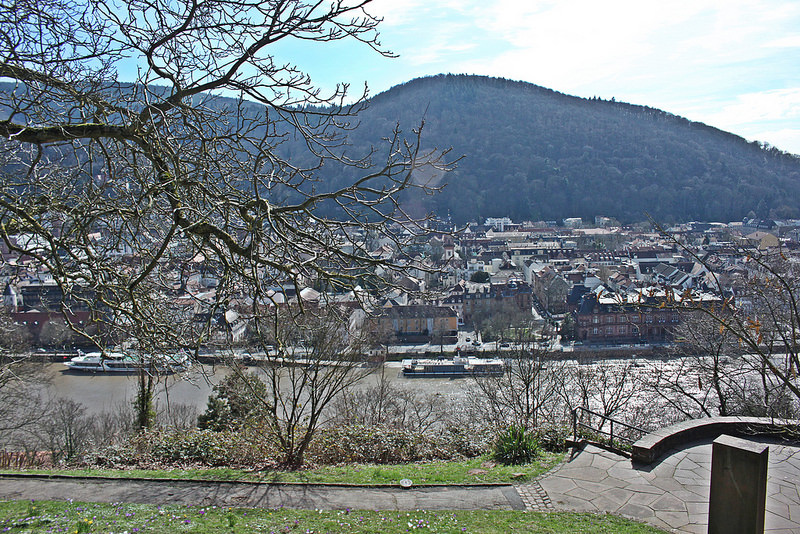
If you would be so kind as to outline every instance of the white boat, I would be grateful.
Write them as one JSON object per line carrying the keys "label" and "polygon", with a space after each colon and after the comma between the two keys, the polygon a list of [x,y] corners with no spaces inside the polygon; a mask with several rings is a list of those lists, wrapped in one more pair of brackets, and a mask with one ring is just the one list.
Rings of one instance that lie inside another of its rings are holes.
{"label": "white boat", "polygon": [[503,374],[505,368],[503,360],[497,359],[484,359],[473,357],[456,357],[452,359],[402,359],[402,375],[411,378],[457,378],[471,376],[498,376]]}
{"label": "white boat", "polygon": [[[151,357],[122,352],[106,351],[85,353],[78,351],[79,355],[64,363],[69,370],[97,373],[134,373],[143,368],[147,369],[151,368]],[[156,358],[152,363],[157,373],[171,373],[183,371],[189,368],[190,360],[187,354],[182,350],[173,355],[164,355]]]}

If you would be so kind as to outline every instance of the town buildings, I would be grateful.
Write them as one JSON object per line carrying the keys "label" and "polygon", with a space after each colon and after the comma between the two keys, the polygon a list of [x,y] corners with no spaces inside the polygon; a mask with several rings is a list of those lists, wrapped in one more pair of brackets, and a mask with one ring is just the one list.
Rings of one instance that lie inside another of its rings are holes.
{"label": "town buildings", "polygon": [[[207,322],[219,331],[212,337],[222,342],[247,344],[251,310],[282,306],[302,300],[320,307],[333,302],[349,310],[365,311],[374,334],[397,343],[451,343],[459,329],[482,329],[489,318],[502,314],[510,320],[528,319],[556,325],[567,319],[576,326],[571,335],[578,344],[668,343],[683,317],[672,303],[662,306],[667,295],[702,295],[707,301],[737,294],[748,271],[748,254],[766,254],[778,249],[790,257],[797,251],[800,221],[745,221],[741,223],[691,223],[670,227],[664,235],[645,225],[634,227],[611,226],[613,219],[599,218],[600,224],[590,227],[574,217],[559,227],[550,222],[516,222],[500,217],[469,225],[459,232],[440,221],[428,237],[413,239],[407,248],[398,248],[396,241],[376,235],[364,236],[363,245],[372,257],[403,266],[402,275],[379,272],[388,284],[381,294],[364,287],[343,295],[318,286],[313,279],[301,280],[306,286],[294,286],[297,281],[275,280],[275,289],[267,301],[254,304],[246,293],[228,301],[228,309],[208,309],[219,283],[212,269],[196,257],[178,265],[164,266],[164,301],[183,316]],[[66,297],[59,286],[29,258],[17,257],[6,248],[0,272],[5,308],[14,322],[29,329],[36,343],[48,344],[42,330],[49,321],[67,319],[83,326],[97,320],[102,309],[89,310],[90,292],[75,285]]]}

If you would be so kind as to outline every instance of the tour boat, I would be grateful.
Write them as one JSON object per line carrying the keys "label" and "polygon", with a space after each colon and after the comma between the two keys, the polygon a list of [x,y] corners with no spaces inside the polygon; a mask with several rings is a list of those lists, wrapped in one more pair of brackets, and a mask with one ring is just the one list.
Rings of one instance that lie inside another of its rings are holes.
{"label": "tour boat", "polygon": [[64,363],[69,370],[97,373],[132,373],[137,372],[141,369],[148,369],[152,368],[159,373],[171,373],[178,372],[188,369],[190,361],[184,350],[170,356],[165,355],[157,358],[153,361],[149,355],[144,357],[131,353],[107,351],[85,353],[78,351],[79,355]]}
{"label": "tour boat", "polygon": [[473,357],[457,357],[450,359],[402,359],[402,375],[411,378],[457,378],[471,376],[498,376],[503,374],[505,367],[502,359],[484,359]]}

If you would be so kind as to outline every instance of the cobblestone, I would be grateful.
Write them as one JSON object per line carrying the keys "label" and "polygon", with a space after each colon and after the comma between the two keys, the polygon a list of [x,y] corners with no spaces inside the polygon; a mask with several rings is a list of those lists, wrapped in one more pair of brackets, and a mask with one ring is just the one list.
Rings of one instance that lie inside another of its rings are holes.
{"label": "cobblestone", "polygon": [[550,511],[554,509],[553,505],[546,491],[542,487],[538,480],[535,480],[526,484],[515,486],[527,510],[543,512]]}

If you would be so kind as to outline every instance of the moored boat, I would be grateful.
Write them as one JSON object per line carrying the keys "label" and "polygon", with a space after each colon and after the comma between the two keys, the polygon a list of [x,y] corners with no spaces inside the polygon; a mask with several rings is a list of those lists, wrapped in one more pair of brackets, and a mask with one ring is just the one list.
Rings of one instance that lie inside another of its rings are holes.
{"label": "moored boat", "polygon": [[402,375],[411,378],[458,378],[470,376],[498,376],[504,373],[504,362],[499,359],[485,359],[473,357],[457,357],[450,359],[402,359]]}
{"label": "moored boat", "polygon": [[132,373],[137,372],[141,369],[149,369],[153,368],[159,373],[172,373],[184,371],[190,367],[190,359],[183,350],[173,355],[161,355],[154,359],[150,356],[142,356],[131,353],[107,351],[83,353],[79,350],[79,355],[64,363],[69,370],[96,373]]}

